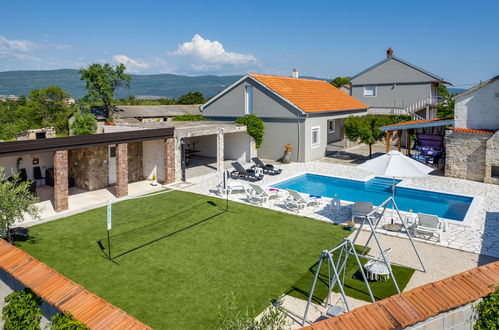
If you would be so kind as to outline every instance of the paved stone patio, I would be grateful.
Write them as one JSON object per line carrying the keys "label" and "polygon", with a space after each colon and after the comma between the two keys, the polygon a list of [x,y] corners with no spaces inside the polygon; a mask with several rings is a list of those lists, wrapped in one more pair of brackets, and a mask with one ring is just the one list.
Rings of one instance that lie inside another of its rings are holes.
{"label": "paved stone patio", "polygon": [[[475,217],[470,227],[466,227],[449,223],[447,230],[443,236],[442,242],[437,242],[436,238],[418,238],[416,240],[461,250],[495,257],[499,257],[499,186],[495,185],[438,176],[429,176],[424,178],[406,178],[398,185],[406,187],[437,191],[461,195],[481,196],[481,202]],[[313,173],[362,180],[372,177],[372,174],[348,165],[333,163],[328,159],[313,162],[282,165],[283,173],[276,176],[266,175],[264,179],[258,182],[262,187],[266,187],[294,176],[306,173]],[[345,202],[339,214],[330,214],[329,209],[329,200],[324,197],[324,207],[309,207],[299,215],[313,218],[318,220],[336,223],[343,223],[350,219],[350,203]],[[222,181],[221,174],[217,173],[195,178],[190,181],[193,185],[186,187],[185,190],[198,193],[218,196],[216,186]],[[263,206],[285,212],[291,212],[284,208],[283,201],[271,202]],[[229,199],[240,202],[248,203],[245,194],[232,194]],[[388,235],[406,237],[406,233],[396,233],[379,230]],[[390,214],[386,213],[380,224],[389,223],[391,218]]]}

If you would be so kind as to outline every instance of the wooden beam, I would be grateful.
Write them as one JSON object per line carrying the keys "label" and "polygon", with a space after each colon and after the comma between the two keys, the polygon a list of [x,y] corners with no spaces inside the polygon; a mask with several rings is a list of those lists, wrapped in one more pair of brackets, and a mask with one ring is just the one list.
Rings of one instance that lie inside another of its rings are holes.
{"label": "wooden beam", "polygon": [[408,129],[407,131],[406,142],[406,153],[409,157],[410,156],[411,148],[411,135],[413,130],[412,129]]}
{"label": "wooden beam", "polygon": [[398,130],[396,131],[397,133],[397,144],[398,150],[400,153],[401,149],[401,144],[402,130]]}
{"label": "wooden beam", "polygon": [[386,134],[386,152],[387,154],[390,150],[390,138],[391,140],[392,131],[387,131]]}

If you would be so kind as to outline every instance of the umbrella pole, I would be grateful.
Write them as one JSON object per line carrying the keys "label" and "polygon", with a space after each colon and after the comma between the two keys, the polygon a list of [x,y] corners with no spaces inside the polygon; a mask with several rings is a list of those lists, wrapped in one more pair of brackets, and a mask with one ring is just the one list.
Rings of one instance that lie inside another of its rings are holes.
{"label": "umbrella pole", "polygon": [[392,198],[391,209],[392,207],[391,214],[391,223],[393,226],[394,222],[393,216],[394,210],[394,205],[395,185],[395,177],[392,177]]}

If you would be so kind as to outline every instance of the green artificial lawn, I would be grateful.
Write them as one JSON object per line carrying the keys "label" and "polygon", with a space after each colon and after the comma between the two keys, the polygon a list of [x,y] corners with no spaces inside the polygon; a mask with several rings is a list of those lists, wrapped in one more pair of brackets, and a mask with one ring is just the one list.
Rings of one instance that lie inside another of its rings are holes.
{"label": "green artificial lawn", "polygon": [[[346,295],[350,297],[366,301],[371,301],[370,297],[355,258],[352,254],[347,261],[344,274],[339,274],[344,280],[344,290]],[[317,260],[309,269],[309,270],[292,288],[288,293],[289,295],[306,300],[309,296],[312,283],[318,266]],[[327,261],[324,259],[314,290],[313,302],[320,303],[326,299],[328,291],[328,268]],[[368,281],[375,300],[383,299],[398,293],[391,278],[385,281]],[[413,274],[415,269],[400,266],[392,264],[392,271],[395,277],[400,290],[403,291]],[[360,255],[363,248],[362,246],[356,246],[357,253]],[[360,262],[364,265],[368,260],[364,258],[359,258]],[[334,292],[340,292],[338,284],[333,289]],[[336,262],[339,254],[335,254],[332,259]],[[330,272],[332,279],[333,271],[331,267]],[[373,251],[374,256],[379,254]],[[366,253],[370,252],[368,247]]]}
{"label": "green artificial lawn", "polygon": [[[322,250],[334,248],[350,233],[338,226],[284,213],[237,203],[229,202],[229,212],[225,212],[225,200],[186,192],[174,191],[159,195],[113,204],[113,227],[111,231],[111,251],[115,262],[107,261],[106,208],[100,208],[30,228],[30,241],[16,243],[19,247],[94,293],[154,328],[196,329],[217,327],[220,310],[224,310],[227,299],[232,293],[240,307],[252,311],[252,315],[257,315],[274,299],[294,288],[308,293],[312,279],[309,267],[317,262]],[[385,292],[381,284],[376,294],[385,297],[394,291]],[[320,286],[315,294],[325,296]],[[99,248],[98,241],[105,247],[104,251]],[[365,289],[353,284],[354,288]],[[353,296],[361,294],[352,292]]]}

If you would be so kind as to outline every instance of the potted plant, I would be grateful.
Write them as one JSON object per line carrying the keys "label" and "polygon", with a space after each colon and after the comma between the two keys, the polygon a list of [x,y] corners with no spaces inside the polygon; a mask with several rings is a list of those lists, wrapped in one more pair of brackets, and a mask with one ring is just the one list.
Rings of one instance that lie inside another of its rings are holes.
{"label": "potted plant", "polygon": [[355,222],[351,221],[349,221],[345,223],[344,228],[345,230],[352,231],[355,229]]}
{"label": "potted plant", "polygon": [[153,173],[152,175],[152,179],[151,184],[152,186],[156,186],[157,184],[157,180],[156,173]]}

